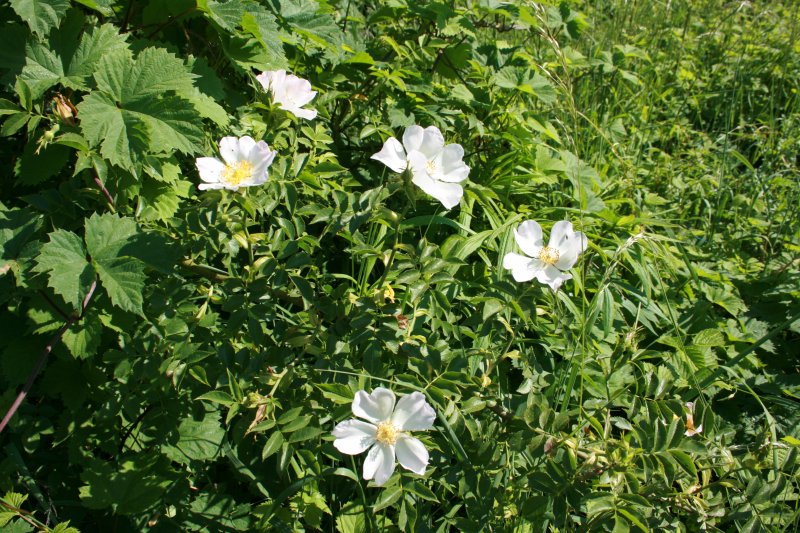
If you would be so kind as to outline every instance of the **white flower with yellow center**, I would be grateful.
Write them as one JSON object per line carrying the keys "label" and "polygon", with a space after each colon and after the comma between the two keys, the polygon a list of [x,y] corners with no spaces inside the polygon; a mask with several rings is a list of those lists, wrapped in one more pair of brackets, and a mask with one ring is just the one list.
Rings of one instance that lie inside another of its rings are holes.
{"label": "white flower with yellow center", "polygon": [[287,73],[283,70],[276,71],[266,71],[255,77],[264,89],[272,93],[272,100],[274,104],[298,117],[310,120],[317,116],[317,111],[312,109],[302,109],[307,104],[316,96],[317,92],[312,90],[309,81]]}
{"label": "white flower with yellow center", "polygon": [[581,232],[575,232],[570,221],[559,221],[554,224],[548,245],[544,246],[541,226],[533,220],[528,220],[520,224],[515,231],[515,239],[518,245],[526,255],[511,253],[505,255],[503,261],[503,267],[512,271],[512,275],[516,281],[521,282],[529,281],[535,278],[541,283],[549,285],[553,291],[557,291],[563,282],[572,278],[571,274],[566,271],[572,268],[580,255],[586,248],[588,244],[588,238]]}
{"label": "white flower with yellow center", "polygon": [[383,163],[395,172],[403,172],[409,168],[412,175],[412,182],[428,194],[441,202],[446,209],[450,209],[458,204],[463,195],[463,188],[459,183],[467,179],[470,169],[463,161],[464,151],[461,145],[454,143],[445,145],[443,136],[439,129],[434,126],[423,128],[417,125],[412,125],[405,130],[402,144],[395,138],[388,138],[380,151],[370,157]]}
{"label": "white flower with yellow center", "polygon": [[224,137],[219,144],[220,151],[223,161],[213,157],[196,158],[196,164],[200,177],[205,182],[199,185],[199,190],[218,189],[236,190],[243,187],[248,187],[265,183],[268,177],[267,171],[277,152],[270,150],[266,142],[262,141],[257,142],[249,136],[239,137]]}
{"label": "white flower with yellow center", "polygon": [[436,415],[434,410],[427,402],[421,392],[414,392],[401,398],[397,403],[393,391],[378,386],[370,395],[363,391],[357,391],[352,406],[352,413],[363,420],[352,419],[337,424],[332,433],[335,438],[333,444],[340,452],[350,455],[359,454],[369,449],[363,468],[363,478],[367,480],[373,479],[376,485],[381,486],[390,478],[395,469],[395,458],[406,469],[420,475],[424,474],[429,460],[429,454],[421,441],[409,435],[409,431],[429,430],[433,425]]}

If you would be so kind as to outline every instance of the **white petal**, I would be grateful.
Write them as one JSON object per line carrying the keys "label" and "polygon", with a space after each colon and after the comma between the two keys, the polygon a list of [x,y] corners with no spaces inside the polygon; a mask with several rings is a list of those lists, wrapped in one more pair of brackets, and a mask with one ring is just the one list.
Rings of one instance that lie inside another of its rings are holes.
{"label": "white petal", "polygon": [[429,459],[429,454],[427,450],[420,440],[406,435],[401,435],[398,439],[396,445],[396,453],[397,459],[402,467],[415,473],[420,475],[424,475]]}
{"label": "white petal", "polygon": [[565,235],[562,239],[559,249],[559,259],[556,263],[555,266],[562,270],[568,270],[573,267],[577,260],[579,255],[585,250],[588,245],[588,238],[581,232],[575,232],[570,235]]}
{"label": "white petal", "polygon": [[252,146],[246,157],[246,158],[254,168],[259,168],[263,167],[263,171],[272,163],[278,151],[271,151],[267,143],[262,140]]}
{"label": "white petal", "polygon": [[505,255],[503,259],[503,267],[512,271],[513,278],[518,282],[526,282],[532,280],[536,275],[539,270],[535,267],[541,263],[526,256],[520,255],[512,252]]}
{"label": "white petal", "polygon": [[309,109],[303,109],[299,107],[293,107],[290,109],[286,107],[282,108],[293,113],[297,117],[305,119],[310,120],[314,119],[317,115],[317,111]]}
{"label": "white petal", "polygon": [[402,143],[405,148],[406,152],[417,150],[421,147],[423,140],[425,131],[421,126],[415,125],[407,127],[403,135]]}
{"label": "white petal", "polygon": [[434,126],[430,126],[425,129],[421,145],[417,149],[427,156],[430,159],[442,152],[444,145],[444,139],[442,134],[438,128]]}
{"label": "white petal", "polygon": [[425,172],[419,172],[415,171],[411,181],[418,186],[425,192],[436,199],[441,202],[446,209],[450,209],[459,204],[460,200],[463,195],[463,189],[459,184],[442,182],[433,179]]}
{"label": "white petal", "polygon": [[548,246],[560,250],[563,243],[574,234],[573,228],[571,222],[564,220],[555,223],[552,228]]}
{"label": "white petal", "polygon": [[196,158],[196,165],[200,178],[207,183],[217,183],[221,181],[221,175],[225,168],[225,164],[213,157]]}
{"label": "white petal", "polygon": [[375,438],[377,427],[372,424],[358,420],[352,419],[337,424],[332,433],[334,437],[337,437],[333,444],[341,452],[350,455],[360,454],[375,443]]}
{"label": "white petal", "polygon": [[395,395],[391,390],[381,387],[376,387],[369,396],[364,390],[356,392],[352,405],[352,412],[359,417],[377,423],[387,420],[391,417],[395,404]]}
{"label": "white petal", "polygon": [[298,106],[303,106],[311,101],[316,96],[317,92],[312,90],[310,82],[306,80],[293,75],[289,75],[290,81],[288,88],[291,92],[293,99]]}
{"label": "white petal", "polygon": [[265,91],[270,91],[270,86],[271,80],[274,73],[273,71],[263,71],[260,75],[256,76],[256,79],[261,85]]}
{"label": "white petal", "polygon": [[363,478],[366,480],[374,479],[376,485],[381,486],[390,478],[395,468],[395,451],[394,446],[377,443],[369,450],[363,466]]}
{"label": "white petal", "polygon": [[398,401],[396,406],[392,415],[392,421],[399,427],[401,431],[414,431],[427,430],[432,427],[436,417],[435,410],[427,402],[424,395],[417,391],[404,396]]}
{"label": "white petal", "polygon": [[279,70],[275,71],[270,71],[270,90],[273,95],[273,102],[277,102],[277,95],[285,93],[285,87],[286,72],[283,70]]}
{"label": "white petal", "polygon": [[545,267],[539,271],[536,276],[539,282],[549,285],[554,292],[558,290],[563,282],[567,280],[572,279],[572,275],[569,273],[563,273],[555,267],[551,265],[545,265]]}
{"label": "white petal", "polygon": [[381,150],[370,157],[381,162],[395,172],[402,172],[407,168],[406,154],[400,142],[393,137],[386,140]]}
{"label": "white petal", "polygon": [[223,183],[203,183],[198,185],[198,189],[201,190],[216,190],[220,189],[227,188]]}
{"label": "white petal", "polygon": [[535,221],[528,220],[521,223],[515,231],[515,240],[524,253],[531,257],[537,257],[543,245],[542,232],[541,226]]}
{"label": "white petal", "polygon": [[441,175],[437,177],[443,181],[456,183],[462,181],[467,178],[470,170],[468,166],[463,163],[463,148],[458,144],[450,144],[445,146],[440,155],[440,162],[442,170]]}
{"label": "white petal", "polygon": [[250,158],[251,152],[256,145],[255,141],[252,137],[248,136],[244,136],[238,139],[238,155],[237,160],[249,160]]}
{"label": "white petal", "polygon": [[418,186],[425,192],[436,199],[441,202],[446,209],[450,209],[459,204],[460,200],[463,195],[463,188],[457,184],[440,181],[429,174],[427,169],[429,160],[426,155],[419,151],[414,151],[407,153],[408,165],[411,169],[413,175],[412,182]]}
{"label": "white petal", "polygon": [[235,165],[239,160],[239,139],[232,136],[227,136],[220,140],[219,146],[221,155],[226,164],[231,165]]}

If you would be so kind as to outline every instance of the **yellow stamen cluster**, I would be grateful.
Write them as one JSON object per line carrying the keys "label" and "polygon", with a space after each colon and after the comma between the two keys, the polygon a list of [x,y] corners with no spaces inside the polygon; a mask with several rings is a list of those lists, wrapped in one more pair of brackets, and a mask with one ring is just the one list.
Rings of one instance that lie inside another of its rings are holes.
{"label": "yellow stamen cluster", "polygon": [[426,163],[426,170],[429,175],[433,175],[437,172],[438,168],[435,161],[429,159]]}
{"label": "yellow stamen cluster", "polygon": [[546,246],[540,250],[538,257],[539,260],[548,265],[554,265],[558,261],[560,257],[560,253],[557,249]]}
{"label": "yellow stamen cluster", "polygon": [[390,421],[385,421],[378,424],[377,428],[376,437],[375,437],[378,442],[388,445],[393,445],[395,444],[400,433],[400,429],[395,424]]}
{"label": "yellow stamen cluster", "polygon": [[225,169],[222,173],[223,180],[230,185],[236,186],[251,178],[253,169],[252,164],[247,160],[237,162],[235,165],[227,165]]}

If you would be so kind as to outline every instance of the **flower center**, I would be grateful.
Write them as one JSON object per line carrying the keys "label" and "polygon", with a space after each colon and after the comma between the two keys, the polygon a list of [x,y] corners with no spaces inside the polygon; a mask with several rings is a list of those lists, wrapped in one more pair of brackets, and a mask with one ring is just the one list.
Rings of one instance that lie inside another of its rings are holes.
{"label": "flower center", "polygon": [[246,180],[251,178],[253,169],[252,164],[247,160],[237,162],[235,165],[227,165],[225,169],[222,173],[223,180],[230,185],[235,186]]}
{"label": "flower center", "polygon": [[540,250],[538,257],[539,260],[548,265],[554,265],[558,261],[560,257],[560,253],[557,249],[546,246]]}
{"label": "flower center", "polygon": [[426,170],[428,174],[432,176],[438,172],[438,167],[435,161],[433,160],[427,160],[426,163]]}
{"label": "flower center", "polygon": [[375,437],[378,442],[389,445],[393,445],[395,444],[400,433],[399,427],[390,421],[385,421],[378,424],[377,428],[376,437]]}

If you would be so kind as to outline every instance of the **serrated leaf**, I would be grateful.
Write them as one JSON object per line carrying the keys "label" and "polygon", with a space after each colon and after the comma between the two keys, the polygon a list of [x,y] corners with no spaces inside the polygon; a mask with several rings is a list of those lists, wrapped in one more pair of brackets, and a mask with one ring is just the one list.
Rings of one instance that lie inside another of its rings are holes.
{"label": "serrated leaf", "polygon": [[54,144],[50,144],[45,147],[41,147],[33,143],[28,143],[14,166],[14,173],[19,183],[27,185],[37,185],[56,175],[66,166],[72,151],[65,146]]}
{"label": "serrated leaf", "polygon": [[85,222],[85,238],[88,251],[93,260],[106,260],[115,259],[126,254],[122,253],[123,248],[132,242],[139,232],[135,219],[108,213],[100,215],[95,213]]}
{"label": "serrated leaf", "polygon": [[115,15],[112,7],[114,3],[114,0],[74,0],[75,2],[83,5],[89,8],[97,11],[107,17]]}
{"label": "serrated leaf", "polygon": [[140,214],[140,220],[166,220],[174,216],[180,204],[180,199],[188,197],[191,186],[191,182],[181,180],[175,183],[162,183],[151,180],[147,180],[142,188],[140,192],[140,199],[142,206]]}
{"label": "serrated leaf", "polygon": [[68,303],[76,309],[80,309],[83,301],[95,277],[95,270],[86,258],[86,250],[79,236],[69,231],[59,229],[49,235],[50,241],[44,244],[37,259],[36,271],[45,273],[49,273],[48,280],[48,285]]}
{"label": "serrated leaf", "polygon": [[143,264],[138,260],[125,257],[115,259],[94,261],[94,264],[102,285],[114,305],[124,310],[142,315],[142,308],[143,300],[142,293],[144,289],[146,277]]}
{"label": "serrated leaf", "polygon": [[172,460],[186,465],[192,461],[204,461],[214,459],[219,453],[225,433],[224,429],[220,424],[220,412],[208,412],[200,421],[192,418],[186,418],[181,421],[177,429],[178,441],[173,445],[169,445],[162,448],[163,453]]}
{"label": "serrated leaf", "polygon": [[247,43],[237,41],[243,40],[238,31],[240,27],[246,35],[252,36],[253,43],[257,43],[260,54],[258,66],[263,69],[273,69],[284,68],[288,65],[283,49],[283,45],[278,37],[278,29],[273,15],[263,6],[252,0],[232,0],[225,2],[220,2],[213,0],[197,0],[198,9],[202,12],[216,25],[232,37],[226,48],[229,56],[246,64],[254,62],[254,54],[249,52]]}
{"label": "serrated leaf", "polygon": [[29,241],[35,232],[37,232],[42,223],[42,216],[28,209],[15,209],[5,210],[0,208],[0,266],[7,260],[14,259],[19,256],[23,248]]}
{"label": "serrated leaf", "polygon": [[115,512],[121,514],[135,514],[148,510],[157,504],[168,486],[174,482],[175,475],[169,470],[165,460],[154,455],[146,456],[139,455],[131,460],[125,461],[118,467],[112,462],[93,460],[85,463],[85,469],[81,475],[85,485],[80,488],[80,497],[83,505],[91,509],[111,508]]}
{"label": "serrated leaf", "polygon": [[87,314],[81,321],[73,325],[67,330],[62,338],[62,342],[72,355],[76,358],[84,359],[94,355],[99,347],[102,335],[103,325],[99,318],[94,314]]}
{"label": "serrated leaf", "polygon": [[69,526],[70,521],[66,521],[56,525],[52,530],[52,533],[80,533],[78,529]]}
{"label": "serrated leaf", "polygon": [[290,25],[294,32],[313,41],[325,47],[336,49],[342,41],[342,31],[330,14],[320,12],[320,5],[315,0],[282,0],[275,2],[279,7],[279,13]]}
{"label": "serrated leaf", "polygon": [[135,60],[127,50],[108,55],[100,62],[95,78],[99,88],[84,99],[78,107],[83,133],[93,146],[100,146],[100,153],[114,164],[130,170],[145,153],[170,153],[174,152],[193,153],[199,150],[202,136],[198,114],[190,101],[195,92],[193,84],[194,76],[178,58],[162,49],[148,48],[140,52]]}
{"label": "serrated leaf", "polygon": [[70,5],[70,0],[11,0],[10,3],[16,14],[28,24],[33,32],[43,37],[47,35],[53,27],[57,27],[64,16]]}

